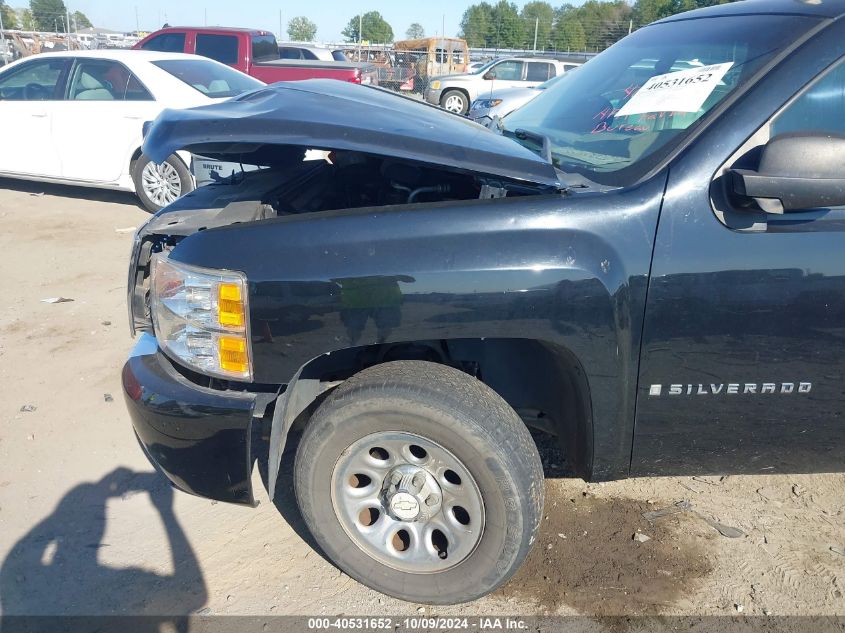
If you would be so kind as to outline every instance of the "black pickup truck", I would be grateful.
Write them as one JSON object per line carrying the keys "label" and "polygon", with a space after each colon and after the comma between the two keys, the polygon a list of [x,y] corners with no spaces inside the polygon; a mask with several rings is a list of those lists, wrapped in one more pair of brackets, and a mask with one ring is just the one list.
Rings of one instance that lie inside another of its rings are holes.
{"label": "black pickup truck", "polygon": [[[163,113],[148,131],[143,151],[158,160],[178,149],[256,167],[186,195],[151,218],[136,234],[129,275],[130,326],[141,336],[122,373],[133,428],[149,457],[178,488],[195,494],[242,504],[254,504],[251,475],[256,460],[267,458],[270,496],[295,494],[304,519],[323,551],[350,576],[389,595],[432,604],[476,599],[508,580],[527,556],[543,514],[544,484],[537,444],[557,443],[576,475],[591,480],[680,474],[845,471],[845,1],[752,0],[685,13],[638,30],[490,129],[413,100],[372,88],[324,80],[272,85],[215,106]],[[298,436],[291,490],[275,483],[291,430]]]}

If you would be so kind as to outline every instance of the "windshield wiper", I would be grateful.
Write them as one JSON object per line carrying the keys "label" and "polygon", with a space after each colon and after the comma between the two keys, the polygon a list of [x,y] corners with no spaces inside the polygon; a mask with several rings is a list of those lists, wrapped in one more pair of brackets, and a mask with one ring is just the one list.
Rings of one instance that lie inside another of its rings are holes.
{"label": "windshield wiper", "polygon": [[540,156],[549,163],[553,165],[551,150],[551,139],[546,135],[536,132],[529,131],[522,128],[517,128],[513,133],[516,138],[522,140],[530,140],[539,143],[541,146]]}

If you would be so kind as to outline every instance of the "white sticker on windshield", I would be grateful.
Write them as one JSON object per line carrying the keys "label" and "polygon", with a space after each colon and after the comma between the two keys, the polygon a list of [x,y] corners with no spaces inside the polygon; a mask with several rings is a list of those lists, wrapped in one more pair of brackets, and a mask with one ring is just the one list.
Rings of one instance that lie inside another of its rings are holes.
{"label": "white sticker on windshield", "polygon": [[719,64],[711,65],[654,76],[649,79],[614,116],[623,116],[656,112],[697,112],[732,66],[733,61]]}

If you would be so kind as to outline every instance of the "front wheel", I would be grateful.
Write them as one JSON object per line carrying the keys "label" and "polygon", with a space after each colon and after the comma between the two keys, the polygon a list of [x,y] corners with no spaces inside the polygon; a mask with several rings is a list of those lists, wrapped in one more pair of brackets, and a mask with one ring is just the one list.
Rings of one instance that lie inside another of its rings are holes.
{"label": "front wheel", "polygon": [[364,370],[336,389],[315,412],[302,437],[295,462],[295,492],[305,522],[324,552],[347,574],[375,590],[409,601],[433,604],[451,604],[469,601],[487,594],[506,582],[524,562],[539,527],[544,495],[542,465],[531,436],[512,408],[487,386],[457,369],[419,361],[396,361]]}
{"label": "front wheel", "polygon": [[143,153],[134,164],[131,173],[136,193],[142,204],[149,212],[154,213],[171,203],[194,188],[193,180],[189,170],[175,154],[167,158],[164,162],[157,164]]}
{"label": "front wheel", "polygon": [[465,114],[469,108],[469,101],[467,96],[460,90],[448,90],[441,96],[441,105],[445,110],[459,114]]}

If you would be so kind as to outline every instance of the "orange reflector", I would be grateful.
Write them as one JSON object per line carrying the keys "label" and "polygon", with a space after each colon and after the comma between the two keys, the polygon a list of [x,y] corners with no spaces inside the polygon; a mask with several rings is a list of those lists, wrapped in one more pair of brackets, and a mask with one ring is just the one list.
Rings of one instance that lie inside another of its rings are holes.
{"label": "orange reflector", "polygon": [[241,338],[221,336],[218,340],[218,344],[220,364],[221,369],[232,372],[247,374],[249,370],[247,347],[246,341]]}
{"label": "orange reflector", "polygon": [[220,325],[234,327],[243,327],[245,322],[243,299],[241,293],[241,288],[239,284],[229,283],[220,283],[218,286],[218,320]]}

